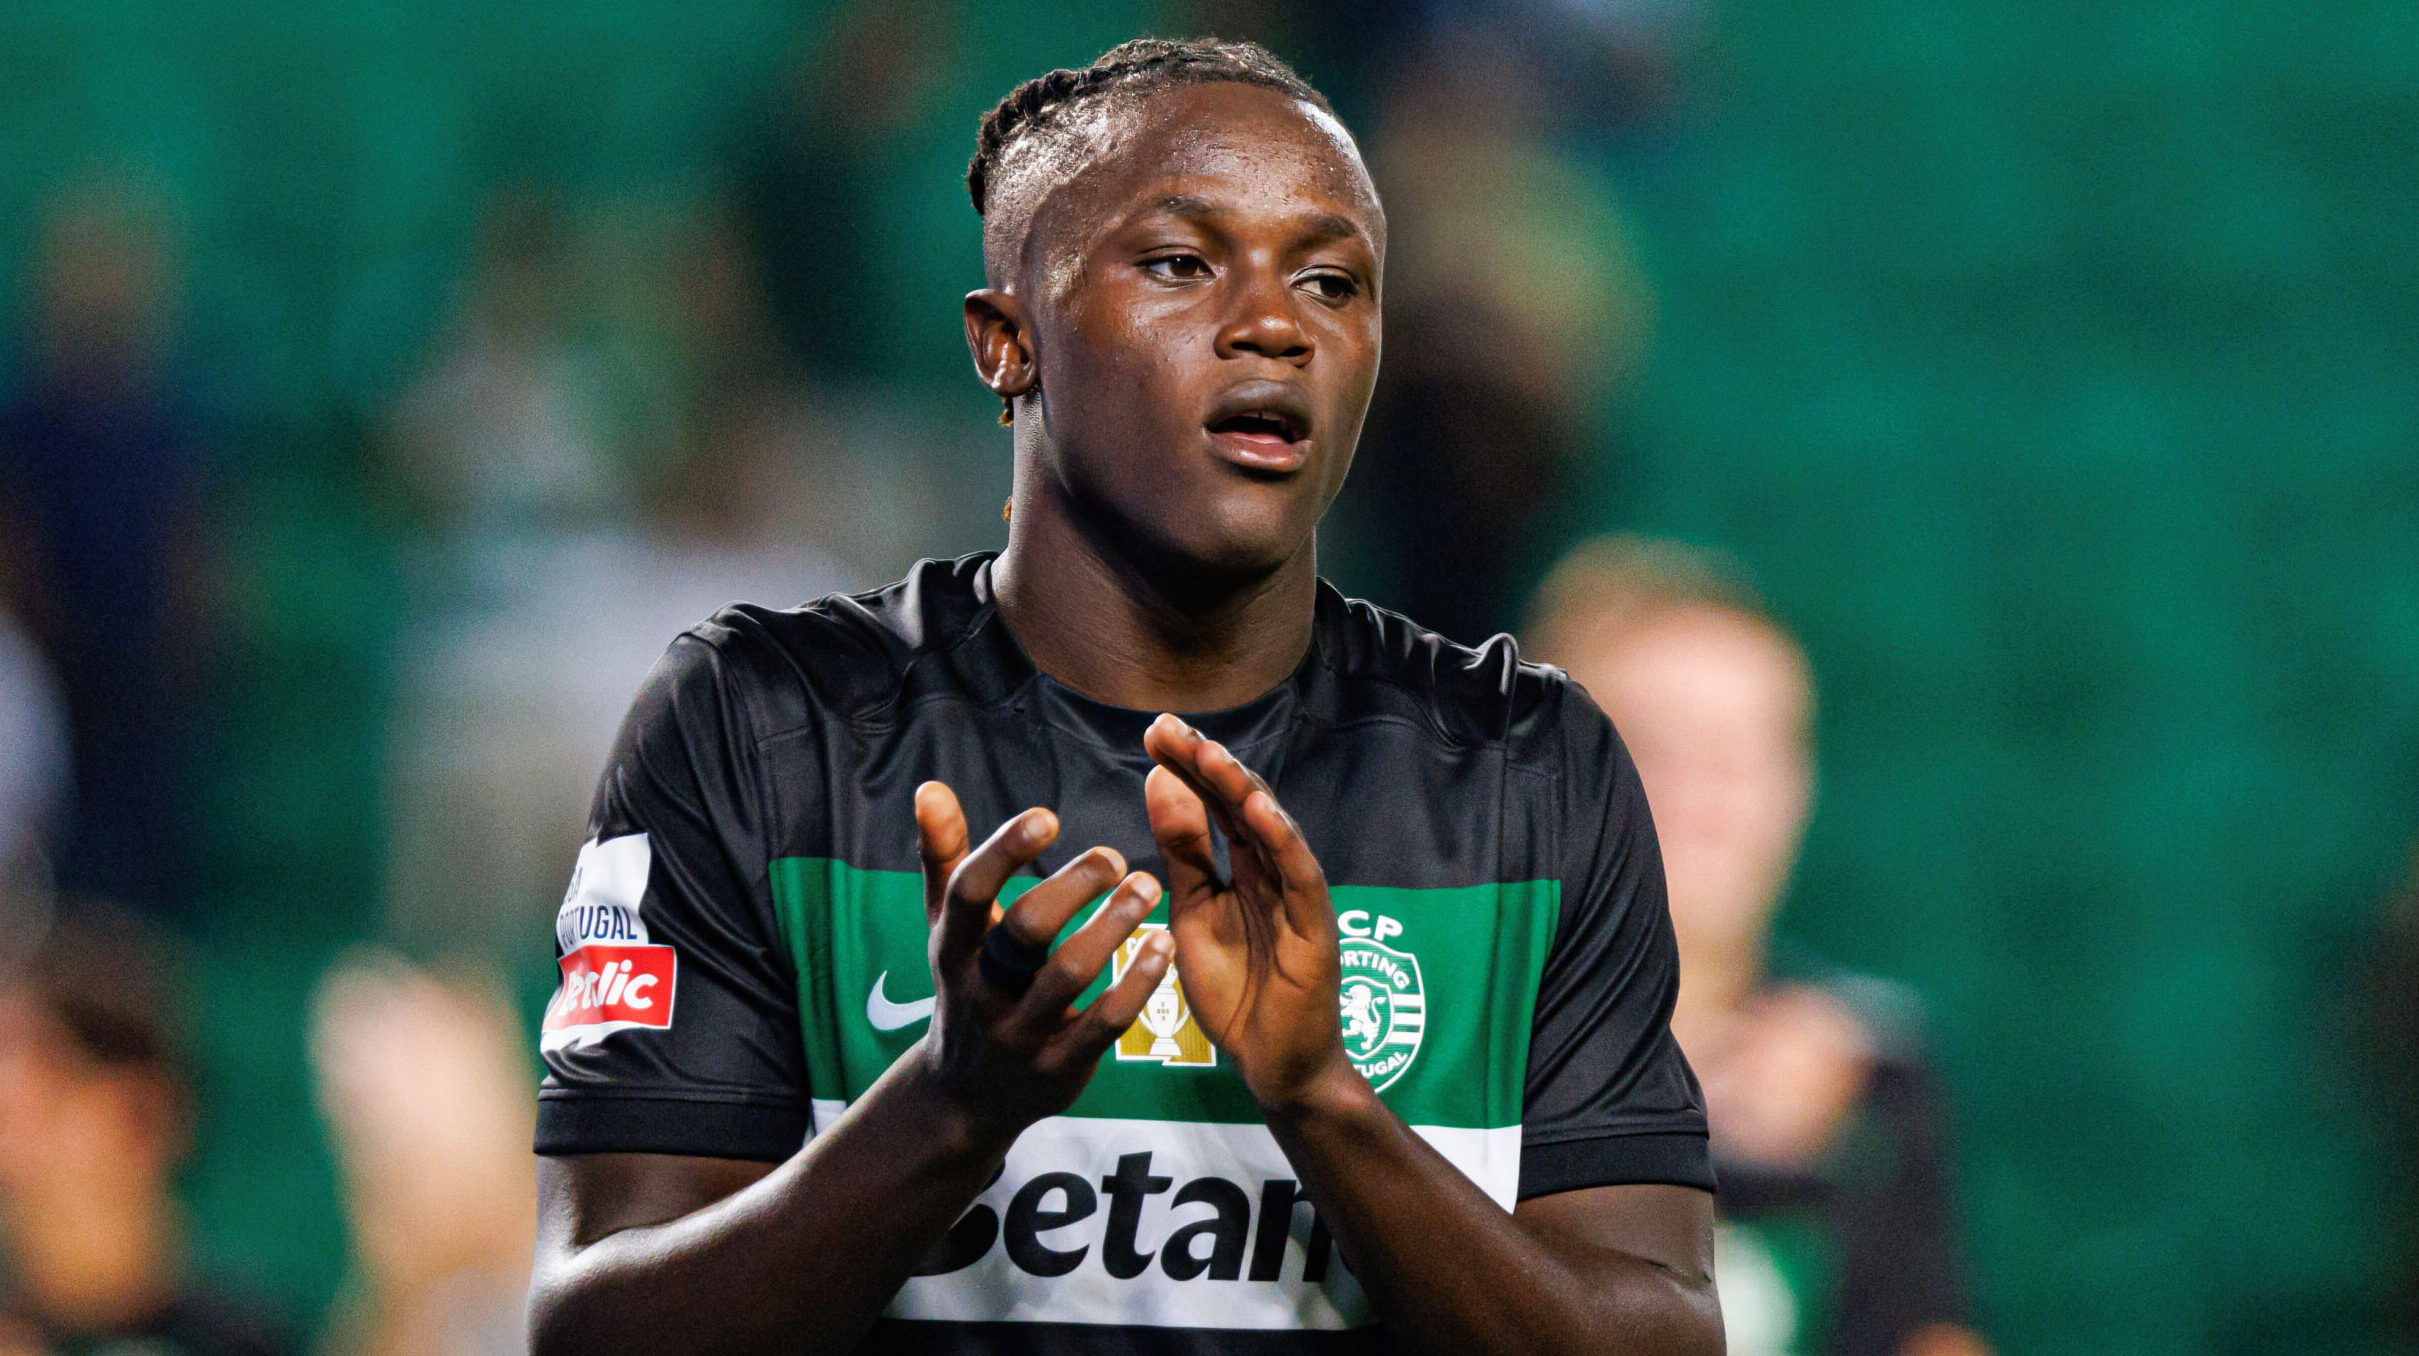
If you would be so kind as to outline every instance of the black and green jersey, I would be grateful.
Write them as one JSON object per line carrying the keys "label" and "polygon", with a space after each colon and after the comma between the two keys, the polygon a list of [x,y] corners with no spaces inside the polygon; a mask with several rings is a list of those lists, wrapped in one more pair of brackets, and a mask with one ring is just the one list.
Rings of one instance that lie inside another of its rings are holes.
{"label": "black and green jersey", "polygon": [[[1100,705],[1038,673],[1007,630],[990,595],[988,556],[922,564],[898,586],[785,611],[735,606],[678,639],[637,700],[608,768],[557,932],[564,983],[545,1020],[540,1153],[647,1152],[784,1160],[922,1034],[932,996],[912,793],[926,779],[951,785],[976,835],[1030,805],[1055,809],[1063,833],[1011,896],[1095,843],[1116,847],[1136,869],[1162,870],[1143,808],[1145,713]],[[1618,1182],[1712,1185],[1700,1093],[1667,1027],[1678,978],[1655,840],[1636,773],[1608,721],[1560,671],[1520,663],[1508,638],[1468,650],[1321,585],[1311,649],[1290,680],[1243,708],[1184,717],[1267,778],[1322,860],[1342,930],[1342,1025],[1347,1051],[1397,1113],[1499,1202]],[[1375,1319],[1228,1061],[1201,1036],[1173,973],[1070,1111],[1027,1129],[996,1179],[889,1308],[872,1350],[1039,1351],[1329,1350]]]}

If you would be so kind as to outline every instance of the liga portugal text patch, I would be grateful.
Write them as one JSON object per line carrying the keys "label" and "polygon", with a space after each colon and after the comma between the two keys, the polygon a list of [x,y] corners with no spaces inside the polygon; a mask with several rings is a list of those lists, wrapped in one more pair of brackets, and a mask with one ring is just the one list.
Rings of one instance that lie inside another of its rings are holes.
{"label": "liga portugal text patch", "polygon": [[672,946],[652,944],[642,910],[653,860],[650,838],[642,833],[595,839],[582,848],[556,922],[562,985],[548,1007],[540,1035],[542,1052],[583,1046],[619,1030],[669,1028],[672,1024],[678,964]]}

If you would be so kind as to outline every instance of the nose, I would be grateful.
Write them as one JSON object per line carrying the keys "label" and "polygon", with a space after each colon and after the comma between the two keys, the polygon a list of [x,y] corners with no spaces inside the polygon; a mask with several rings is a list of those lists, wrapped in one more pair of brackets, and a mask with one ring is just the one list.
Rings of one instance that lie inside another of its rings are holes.
{"label": "nose", "polygon": [[1300,324],[1294,310],[1297,300],[1290,286],[1272,269],[1246,267],[1235,269],[1237,302],[1216,336],[1216,352],[1220,358],[1235,358],[1250,354],[1281,360],[1300,367],[1309,361],[1314,350],[1309,334]]}

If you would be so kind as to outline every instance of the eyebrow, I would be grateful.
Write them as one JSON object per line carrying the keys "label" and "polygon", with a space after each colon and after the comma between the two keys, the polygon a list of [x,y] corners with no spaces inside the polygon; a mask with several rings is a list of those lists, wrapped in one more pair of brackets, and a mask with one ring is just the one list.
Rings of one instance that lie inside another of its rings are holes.
{"label": "eyebrow", "polygon": [[[1359,224],[1348,217],[1333,212],[1321,212],[1311,218],[1305,243],[1314,245],[1364,236],[1365,232]],[[1174,195],[1161,200],[1142,216],[1171,215],[1192,219],[1214,217],[1223,214],[1221,209],[1205,199],[1190,195]]]}

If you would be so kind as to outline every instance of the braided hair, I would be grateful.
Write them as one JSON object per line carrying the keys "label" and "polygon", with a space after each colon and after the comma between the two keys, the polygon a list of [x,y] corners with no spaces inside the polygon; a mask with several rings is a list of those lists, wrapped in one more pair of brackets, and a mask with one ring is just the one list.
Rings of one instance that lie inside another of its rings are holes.
{"label": "braided hair", "polygon": [[981,120],[976,151],[969,164],[965,182],[977,215],[987,215],[1004,156],[1025,140],[1062,122],[1070,109],[1109,95],[1135,95],[1197,84],[1242,83],[1273,89],[1332,113],[1325,98],[1285,62],[1257,43],[1206,38],[1182,40],[1139,38],[1118,45],[1081,70],[1058,69],[1019,85]]}

